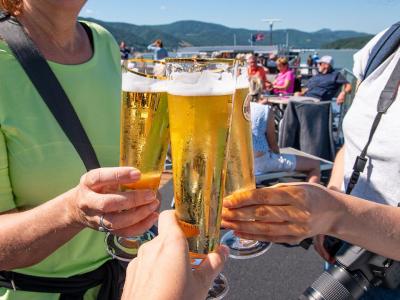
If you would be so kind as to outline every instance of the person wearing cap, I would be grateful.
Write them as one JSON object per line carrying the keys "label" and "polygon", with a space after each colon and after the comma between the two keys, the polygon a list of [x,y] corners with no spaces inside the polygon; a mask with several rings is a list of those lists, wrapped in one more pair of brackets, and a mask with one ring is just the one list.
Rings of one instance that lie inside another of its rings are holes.
{"label": "person wearing cap", "polygon": [[[329,101],[336,97],[337,104],[341,104],[344,102],[346,94],[351,92],[352,88],[350,83],[346,79],[340,72],[334,69],[334,62],[332,56],[322,56],[318,61],[318,74],[312,77],[307,83],[306,89],[296,94],[302,96],[307,96],[316,98],[322,101]],[[343,86],[342,91],[338,94],[339,89]]]}

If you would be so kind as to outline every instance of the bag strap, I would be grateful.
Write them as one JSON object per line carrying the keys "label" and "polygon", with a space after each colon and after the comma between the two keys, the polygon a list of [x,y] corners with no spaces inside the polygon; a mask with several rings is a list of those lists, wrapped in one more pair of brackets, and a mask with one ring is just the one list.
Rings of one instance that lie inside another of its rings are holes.
{"label": "bag strap", "polygon": [[400,22],[392,25],[382,36],[373,48],[370,55],[366,66],[364,75],[363,80],[368,76],[378,67],[392,54],[397,50],[400,45]]}
{"label": "bag strap", "polygon": [[98,159],[91,143],[69,99],[57,78],[46,61],[33,42],[25,32],[20,24],[12,17],[6,16],[0,23],[0,34],[5,40],[45,103],[72,144],[78,153],[88,171],[100,167]]}
{"label": "bag strap", "polygon": [[400,59],[399,59],[385,87],[381,92],[377,107],[377,114],[372,125],[367,143],[359,156],[357,156],[355,163],[353,167],[353,171],[346,189],[346,194],[350,194],[357,183],[360,175],[364,170],[368,159],[366,157],[368,149],[373,137],[376,130],[382,117],[386,112],[395,100],[397,95],[400,83]]}

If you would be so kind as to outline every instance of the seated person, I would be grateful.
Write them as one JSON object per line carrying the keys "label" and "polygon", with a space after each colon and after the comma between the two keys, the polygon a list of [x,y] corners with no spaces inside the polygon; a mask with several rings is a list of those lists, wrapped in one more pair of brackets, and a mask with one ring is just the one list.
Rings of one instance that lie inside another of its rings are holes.
{"label": "seated person", "polygon": [[267,79],[266,75],[268,71],[269,70],[257,64],[257,59],[254,55],[250,55],[247,59],[248,69],[248,76],[250,81],[253,77],[258,77],[261,81],[263,89],[264,91],[266,87],[266,84],[270,84]]}
{"label": "seated person", "polygon": [[269,106],[254,102],[251,102],[250,106],[251,110],[252,133],[254,156],[254,165],[255,175],[271,172],[275,172],[284,171],[288,172],[293,171],[302,171],[306,173],[308,182],[319,183],[320,179],[320,166],[318,161],[309,158],[288,154],[281,154],[278,146],[275,131],[274,120],[273,113]]}
{"label": "seated person", "polygon": [[307,88],[303,91],[295,94],[297,95],[313,97],[321,100],[322,101],[329,101],[336,96],[339,89],[343,86],[342,90],[337,97],[337,104],[341,104],[344,102],[346,93],[350,93],[352,88],[350,84],[345,78],[339,71],[334,70],[333,65],[333,58],[330,56],[323,56],[318,61],[318,74],[312,77],[307,83]]}
{"label": "seated person", "polygon": [[277,69],[277,64],[276,59],[277,61],[277,55],[272,53],[271,53],[268,58],[267,64],[268,70],[269,70],[271,74],[276,74],[278,70]]}
{"label": "seated person", "polygon": [[276,78],[273,83],[269,85],[267,89],[272,91],[273,94],[277,95],[281,94],[283,95],[292,94],[294,93],[294,89],[295,77],[294,72],[289,68],[289,64],[287,58],[283,57],[281,57],[277,59],[277,68],[279,72]]}

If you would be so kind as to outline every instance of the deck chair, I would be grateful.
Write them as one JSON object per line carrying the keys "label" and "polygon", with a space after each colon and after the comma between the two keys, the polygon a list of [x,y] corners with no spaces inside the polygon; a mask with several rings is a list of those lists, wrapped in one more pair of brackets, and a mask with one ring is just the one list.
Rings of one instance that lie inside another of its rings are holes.
{"label": "deck chair", "polygon": [[292,101],[289,102],[280,125],[278,143],[280,148],[291,147],[326,160],[331,161],[335,158],[335,148],[332,136],[332,123],[331,102],[325,102],[314,103],[310,102],[298,102]]}

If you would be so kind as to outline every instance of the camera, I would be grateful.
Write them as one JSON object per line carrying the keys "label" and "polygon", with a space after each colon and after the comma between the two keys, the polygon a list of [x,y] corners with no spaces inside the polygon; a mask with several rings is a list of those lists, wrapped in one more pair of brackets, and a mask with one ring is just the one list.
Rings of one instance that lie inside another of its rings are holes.
{"label": "camera", "polygon": [[384,287],[390,289],[395,289],[400,287],[400,262],[378,255],[358,246],[352,245],[334,238],[327,237],[325,245],[330,254],[334,251],[335,262],[312,283],[298,299],[303,300],[357,300],[369,289],[373,287]]}

